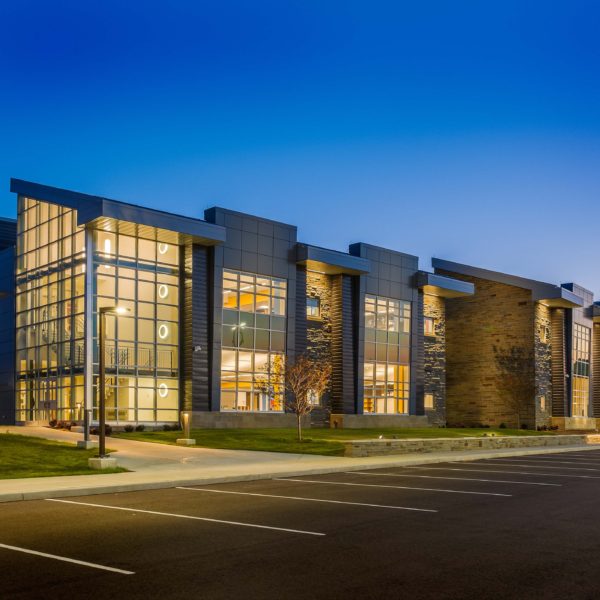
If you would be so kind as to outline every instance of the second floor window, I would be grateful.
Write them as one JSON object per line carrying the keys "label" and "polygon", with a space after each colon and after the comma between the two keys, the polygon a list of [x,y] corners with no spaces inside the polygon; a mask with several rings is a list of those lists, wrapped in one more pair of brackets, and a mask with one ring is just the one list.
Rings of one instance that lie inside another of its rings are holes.
{"label": "second floor window", "polygon": [[307,297],[307,317],[316,319],[320,318],[321,314],[320,299],[317,297]]}

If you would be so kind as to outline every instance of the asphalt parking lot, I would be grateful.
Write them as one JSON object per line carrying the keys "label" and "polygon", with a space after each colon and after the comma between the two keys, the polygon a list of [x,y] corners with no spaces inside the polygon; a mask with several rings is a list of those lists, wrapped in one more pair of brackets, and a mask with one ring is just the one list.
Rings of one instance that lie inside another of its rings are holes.
{"label": "asphalt parking lot", "polygon": [[529,456],[216,485],[0,504],[0,563],[2,599],[43,598],[66,595],[70,598],[443,598],[600,598],[600,450]]}

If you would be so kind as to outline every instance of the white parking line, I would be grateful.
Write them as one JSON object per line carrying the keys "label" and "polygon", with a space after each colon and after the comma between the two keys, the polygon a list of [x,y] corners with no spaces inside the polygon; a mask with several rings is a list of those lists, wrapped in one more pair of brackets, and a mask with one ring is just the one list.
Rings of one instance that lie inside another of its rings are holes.
{"label": "white parking line", "polygon": [[437,513],[437,510],[397,506],[362,503],[335,500],[319,499],[299,497],[256,493],[218,490],[202,488],[179,487],[176,489],[195,491],[224,494],[264,497],[269,498],[286,499],[302,501],[307,501],[328,503],[359,506],[402,510],[424,512],[430,512]]}
{"label": "white parking line", "polygon": [[446,477],[442,476],[414,475],[409,474],[387,473],[375,473],[351,471],[346,474],[352,474],[368,476],[406,477],[411,478],[441,479],[448,480],[468,481],[485,482],[496,483],[543,486],[556,486],[560,487],[562,484],[538,482],[529,482],[500,480],[496,480],[477,478]]}
{"label": "white parking line", "polygon": [[132,575],[136,572],[124,570],[95,563],[88,562],[57,555],[46,553],[24,548],[3,544],[0,543],[0,548],[4,549],[33,555],[79,565],[106,571],[127,575]]}
{"label": "white parking line", "polygon": [[275,478],[276,481],[285,481],[305,483],[352,486],[363,487],[385,488],[422,491],[463,494],[510,497],[513,495],[509,494],[483,492],[429,488],[410,487],[402,486],[383,485],[373,484],[365,484],[345,482],[337,482],[318,480],[311,480],[287,478]]}
{"label": "white parking line", "polygon": [[[543,477],[562,477],[575,478],[596,479],[600,479],[598,476],[580,475],[531,472],[512,471],[504,470],[478,469],[474,469],[470,468],[464,469],[445,467],[435,467],[407,466],[406,469],[427,470],[440,470],[447,471],[470,472],[496,473],[501,474],[510,474],[529,475]],[[454,462],[453,464],[466,464],[464,463],[458,463]],[[476,463],[468,463],[471,464],[478,464]]]}
{"label": "white parking line", "polygon": [[[585,471],[593,471],[598,472],[600,469],[591,468],[587,467],[560,467],[556,466],[540,465],[534,461],[520,461],[522,462],[512,461],[500,462],[495,460],[487,462],[481,461],[476,462],[480,464],[499,465],[515,466],[516,465],[525,465],[528,467],[548,469],[570,470]],[[449,464],[460,464],[455,462],[449,462]]]}
{"label": "white parking line", "polygon": [[600,462],[595,462],[579,460],[565,460],[534,458],[536,459],[515,458],[511,458],[510,461],[512,462],[516,461],[521,462],[533,462],[550,463],[559,464],[582,465],[591,465],[600,466]]}
{"label": "white parking line", "polygon": [[261,529],[316,536],[325,536],[325,533],[300,530],[270,526],[217,519],[178,514],[132,508],[97,504],[59,499],[45,499],[49,501],[77,505],[139,513],[194,520],[238,526]]}

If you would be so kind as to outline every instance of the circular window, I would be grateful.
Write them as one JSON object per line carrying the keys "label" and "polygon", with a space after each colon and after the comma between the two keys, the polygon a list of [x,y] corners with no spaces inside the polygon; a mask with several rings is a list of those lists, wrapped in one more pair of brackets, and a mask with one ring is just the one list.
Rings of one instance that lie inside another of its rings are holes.
{"label": "circular window", "polygon": [[169,289],[167,285],[165,284],[160,284],[158,288],[158,295],[160,299],[165,299],[168,297],[169,293]]}
{"label": "circular window", "polygon": [[165,324],[164,323],[159,326],[158,330],[158,334],[159,338],[163,340],[167,338],[169,334],[169,327]]}
{"label": "circular window", "polygon": [[169,245],[164,243],[159,243],[158,247],[159,253],[159,254],[164,255],[168,251],[169,247]]}
{"label": "circular window", "polygon": [[158,393],[161,398],[165,398],[168,394],[168,389],[166,384],[164,383],[159,384]]}

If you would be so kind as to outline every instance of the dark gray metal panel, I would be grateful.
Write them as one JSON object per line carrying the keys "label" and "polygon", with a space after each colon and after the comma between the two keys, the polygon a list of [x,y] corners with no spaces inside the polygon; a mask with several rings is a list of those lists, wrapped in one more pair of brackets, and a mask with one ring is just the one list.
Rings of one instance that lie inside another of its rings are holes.
{"label": "dark gray metal panel", "polygon": [[15,423],[15,374],[14,370],[15,360],[15,279],[15,248],[8,248],[0,251],[0,280],[3,293],[0,299],[0,424],[10,425]]}
{"label": "dark gray metal panel", "polygon": [[425,414],[424,403],[424,297],[422,292],[419,292],[418,297],[416,315],[416,335],[417,339],[416,346],[416,352],[411,362],[413,374],[410,378],[415,380],[415,397],[414,414],[421,415]]}
{"label": "dark gray metal panel", "polygon": [[332,276],[332,360],[333,364],[332,383],[332,413],[337,414],[352,414],[357,413],[355,383],[356,379],[355,374],[355,335],[353,302],[354,294],[352,277],[347,275]]}
{"label": "dark gray metal panel", "polygon": [[307,349],[307,315],[306,302],[307,276],[305,267],[298,266],[296,276],[296,321],[295,350],[297,356],[304,354]]}
{"label": "dark gray metal panel", "polygon": [[0,250],[11,247],[16,245],[17,221],[13,219],[1,218],[0,216]]}
{"label": "dark gray metal panel", "polygon": [[565,329],[565,309],[552,309],[551,316],[551,328],[552,332],[551,345],[552,379],[552,416],[557,417],[569,416],[566,399],[567,398],[566,375]]}
{"label": "dark gray metal panel", "polygon": [[208,222],[159,210],[147,208],[123,202],[16,179],[11,179],[11,191],[21,195],[70,207],[78,211],[78,224],[85,224],[98,218],[104,217],[154,227],[192,236],[209,242],[220,243],[225,241],[226,234],[225,229]]}
{"label": "dark gray metal panel", "polygon": [[185,349],[192,353],[192,410],[197,411],[209,411],[211,407],[210,389],[211,375],[209,366],[211,362],[210,326],[211,318],[211,308],[212,298],[210,281],[211,265],[211,249],[200,245],[194,245],[192,249],[193,276],[192,293],[192,333],[191,348]]}

